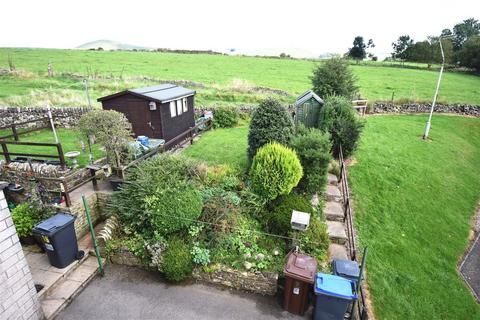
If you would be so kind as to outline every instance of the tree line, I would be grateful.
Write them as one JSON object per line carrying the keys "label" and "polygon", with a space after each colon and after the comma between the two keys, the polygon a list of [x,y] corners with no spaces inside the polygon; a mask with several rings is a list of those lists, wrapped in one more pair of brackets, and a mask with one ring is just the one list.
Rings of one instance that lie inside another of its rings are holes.
{"label": "tree line", "polygon": [[[442,57],[440,47],[440,40],[443,48],[445,59],[445,63],[448,65],[468,68],[480,72],[480,22],[473,18],[469,18],[457,24],[452,29],[444,28],[439,36],[429,36],[426,40],[420,41],[416,41],[409,35],[401,35],[392,45],[393,50],[391,59],[410,62],[426,63],[430,66],[435,63],[442,63]],[[346,54],[347,57],[358,61],[367,58],[367,57],[376,62],[377,58],[373,53],[369,53],[367,50],[376,46],[370,38],[367,43],[362,36],[356,36],[353,42],[353,45]]]}

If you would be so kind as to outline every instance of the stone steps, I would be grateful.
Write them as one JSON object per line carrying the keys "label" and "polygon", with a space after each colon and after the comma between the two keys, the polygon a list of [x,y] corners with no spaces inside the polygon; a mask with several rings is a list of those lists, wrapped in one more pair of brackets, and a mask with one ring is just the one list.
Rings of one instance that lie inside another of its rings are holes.
{"label": "stone steps", "polygon": [[93,277],[97,274],[99,269],[96,257],[87,255],[86,258],[70,272],[63,277],[40,298],[40,303],[42,307],[46,320],[52,319],[57,316],[60,311],[69,304],[74,297],[80,293]]}
{"label": "stone steps", "polygon": [[328,251],[328,255],[331,260],[337,259],[342,260],[348,260],[348,255],[346,247],[343,245],[332,243],[329,246]]}
{"label": "stone steps", "polygon": [[327,177],[328,181],[328,185],[338,186],[338,179],[336,175],[329,173],[328,173]]}
{"label": "stone steps", "polygon": [[347,237],[345,229],[345,225],[341,222],[335,221],[326,221],[327,227],[327,232],[332,243],[340,244],[343,245],[347,242]]}
{"label": "stone steps", "polygon": [[337,187],[339,186],[331,185],[327,185],[327,187],[325,193],[325,194],[327,201],[331,201],[340,202],[342,199],[341,193],[339,188]]}
{"label": "stone steps", "polygon": [[336,221],[343,222],[344,220],[344,213],[343,206],[340,202],[330,201],[326,203],[326,204],[324,212],[326,220],[331,221]]}

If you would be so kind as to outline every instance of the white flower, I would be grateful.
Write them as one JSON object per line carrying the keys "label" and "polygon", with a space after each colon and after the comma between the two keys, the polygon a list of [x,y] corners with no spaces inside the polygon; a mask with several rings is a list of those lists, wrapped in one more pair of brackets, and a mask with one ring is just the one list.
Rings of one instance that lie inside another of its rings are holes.
{"label": "white flower", "polygon": [[252,264],[250,262],[246,261],[244,264],[244,266],[246,270],[250,270],[252,268]]}

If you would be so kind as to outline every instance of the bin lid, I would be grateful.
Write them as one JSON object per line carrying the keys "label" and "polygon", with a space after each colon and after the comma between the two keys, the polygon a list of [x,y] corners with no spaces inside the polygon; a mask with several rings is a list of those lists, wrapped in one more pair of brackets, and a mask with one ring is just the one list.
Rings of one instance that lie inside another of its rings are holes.
{"label": "bin lid", "polygon": [[348,300],[353,300],[358,298],[354,290],[355,285],[353,281],[342,277],[328,274],[321,273],[317,273],[316,277],[315,282],[314,290],[316,295],[326,295],[343,299]]}
{"label": "bin lid", "polygon": [[34,226],[33,230],[39,232],[46,232],[50,233],[58,229],[60,229],[67,225],[71,223],[75,220],[75,216],[69,215],[70,214],[59,213],[39,223],[35,226]]}
{"label": "bin lid", "polygon": [[307,282],[314,283],[317,266],[316,260],[312,257],[297,252],[293,252],[288,256],[288,260],[284,270],[284,274],[298,280]]}
{"label": "bin lid", "polygon": [[360,273],[360,269],[358,263],[355,261],[347,260],[343,260],[337,259],[339,260],[333,260],[333,267],[335,272],[333,272],[337,275],[350,278],[358,278],[358,277]]}

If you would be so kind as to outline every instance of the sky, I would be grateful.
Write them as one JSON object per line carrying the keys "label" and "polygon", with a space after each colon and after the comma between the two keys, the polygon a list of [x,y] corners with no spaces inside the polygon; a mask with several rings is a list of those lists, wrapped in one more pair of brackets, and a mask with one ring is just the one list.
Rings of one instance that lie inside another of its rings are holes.
{"label": "sky", "polygon": [[445,28],[452,28],[454,24],[471,17],[480,18],[480,0],[468,0],[447,1],[439,0],[405,0],[401,1],[353,0],[314,1],[304,0],[242,0],[238,1],[186,0],[155,1],[95,0],[70,1],[60,0],[4,0],[1,6],[0,31],[0,47],[26,47],[73,48],[90,41],[105,39],[141,46],[180,49],[211,49],[220,51],[235,48],[238,52],[256,54],[276,54],[284,52],[298,56],[316,56],[326,53],[344,53],[351,47],[354,37],[360,35],[367,39],[372,38],[376,46],[372,52],[381,57],[391,52],[391,43],[401,35],[409,34],[416,40],[423,40],[429,35],[437,35]]}

